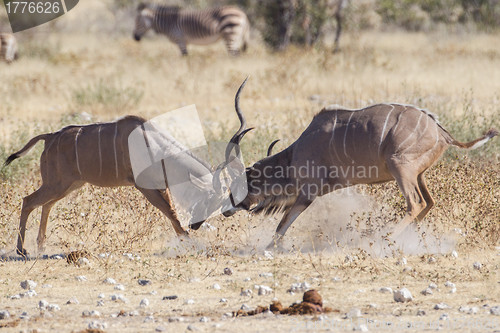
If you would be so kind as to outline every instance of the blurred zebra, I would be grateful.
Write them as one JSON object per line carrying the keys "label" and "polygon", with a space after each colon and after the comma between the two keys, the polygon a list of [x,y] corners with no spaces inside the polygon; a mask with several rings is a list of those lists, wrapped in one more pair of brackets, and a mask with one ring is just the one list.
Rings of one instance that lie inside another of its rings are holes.
{"label": "blurred zebra", "polygon": [[7,33],[0,33],[0,59],[4,59],[7,63],[11,63],[14,60],[18,58],[18,48],[16,39],[13,34]]}
{"label": "blurred zebra", "polygon": [[204,45],[213,43],[221,38],[224,40],[229,53],[233,55],[238,55],[240,51],[246,51],[249,35],[249,22],[245,13],[238,8],[229,6],[202,10],[197,11],[153,4],[147,4],[141,3],[137,9],[137,14],[135,23],[134,36],[135,40],[139,41],[148,30],[152,29],[157,33],[165,34],[170,40],[178,45],[183,55],[188,55],[186,44],[191,44]]}

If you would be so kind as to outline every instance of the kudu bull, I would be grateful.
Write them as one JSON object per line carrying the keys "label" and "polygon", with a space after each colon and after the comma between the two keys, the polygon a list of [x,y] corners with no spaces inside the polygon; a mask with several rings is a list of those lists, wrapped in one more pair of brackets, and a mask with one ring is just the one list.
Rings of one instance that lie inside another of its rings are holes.
{"label": "kudu bull", "polygon": [[[433,114],[413,106],[394,104],[379,104],[356,110],[350,110],[332,107],[325,108],[315,116],[310,124],[297,140],[285,150],[256,162],[253,166],[246,168],[248,192],[242,201],[225,212],[224,216],[229,216],[242,209],[257,213],[263,212],[268,214],[283,211],[284,213],[269,247],[280,244],[287,230],[295,220],[316,198],[334,190],[358,184],[373,184],[396,180],[399,187],[407,202],[407,213],[391,234],[395,236],[414,220],[422,220],[435,203],[425,184],[424,173],[443,153],[450,145],[474,149],[479,147],[498,134],[497,130],[491,129],[482,137],[467,143],[462,143],[454,139],[439,123]],[[236,135],[246,131],[246,122],[236,97],[236,112],[242,124]],[[226,152],[226,158],[229,162],[231,152]],[[239,140],[231,141],[235,144],[239,144]],[[214,183],[218,181],[214,174]],[[272,144],[267,153],[272,151]]]}
{"label": "kudu bull", "polygon": [[[17,248],[17,254],[27,255],[24,245],[27,218],[35,208],[42,206],[41,218],[37,242],[39,251],[43,250],[49,213],[55,203],[86,183],[102,187],[135,186],[147,199],[151,203],[169,218],[177,235],[188,235],[182,227],[174,207],[166,178],[163,189],[142,187],[135,180],[130,159],[129,144],[129,135],[137,128],[142,128],[146,140],[145,119],[133,116],[127,116],[114,122],[93,124],[81,126],[68,126],[56,132],[39,135],[31,139],[22,149],[7,158],[5,165],[26,154],[40,140],[45,140],[45,147],[40,159],[40,167],[42,179],[42,186],[33,193],[24,198],[21,212]],[[189,172],[190,177],[201,178],[212,175],[209,166],[192,154],[188,159],[178,159],[177,171]],[[155,143],[158,149],[183,151],[182,147],[172,137],[158,131],[148,131],[149,139],[149,145]],[[210,178],[208,191],[212,190]],[[164,163],[162,172],[166,172]]]}

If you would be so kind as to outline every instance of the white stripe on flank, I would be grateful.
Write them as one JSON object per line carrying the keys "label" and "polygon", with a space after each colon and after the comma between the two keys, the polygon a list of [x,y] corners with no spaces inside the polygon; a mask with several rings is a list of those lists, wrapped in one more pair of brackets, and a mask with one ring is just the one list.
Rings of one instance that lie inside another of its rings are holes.
{"label": "white stripe on flank", "polygon": [[[340,159],[336,151],[334,140],[335,130],[337,119],[337,113],[336,111],[335,120],[333,124],[332,133],[330,141],[330,148],[333,147],[334,152],[337,159],[336,163],[337,162],[340,162]],[[333,146],[332,144],[333,142]]]}
{"label": "white stripe on flank", "polygon": [[403,152],[408,150],[412,147],[418,142],[419,142],[420,138],[424,136],[428,126],[430,116],[426,113],[427,117],[426,118],[426,123],[424,128],[422,132],[420,133],[422,133],[421,137],[418,137],[411,145],[406,148],[405,149]]}
{"label": "white stripe on flank", "polygon": [[401,118],[403,114],[407,109],[407,106],[405,105],[401,105],[399,106],[404,106],[405,109],[401,112],[396,123],[396,124],[393,129],[393,134],[396,134],[396,131],[398,127],[399,123],[401,120]]}
{"label": "white stripe on flank", "polygon": [[101,142],[101,133],[102,125],[99,125],[98,134],[98,143],[99,161],[99,176],[103,175],[102,174],[102,159]]}
{"label": "white stripe on flank", "polygon": [[78,140],[78,138],[82,130],[82,127],[80,127],[75,137],[75,148],[76,162],[78,171],[81,177],[82,174],[79,163],[78,150],[77,144]]}
{"label": "white stripe on flank", "polygon": [[114,151],[115,165],[116,178],[118,178],[118,167],[117,154],[116,143],[118,127],[118,122],[116,122],[115,125],[115,130],[113,142]]}
{"label": "white stripe on flank", "polygon": [[416,125],[414,131],[403,140],[404,141],[400,143],[396,150],[397,151],[399,151],[399,148],[402,147],[405,142],[415,134],[415,132],[419,125],[421,118],[424,113],[422,112],[421,111]]}
{"label": "white stripe on flank", "polygon": [[384,123],[384,125],[382,131],[378,148],[378,155],[380,155],[380,151],[382,143],[385,133],[388,121],[389,118],[391,114],[394,110],[394,105],[391,105],[392,109],[389,112]]}
{"label": "white stripe on flank", "polygon": [[347,134],[349,127],[350,122],[352,117],[354,114],[354,112],[351,112],[351,114],[346,125],[346,129],[344,135],[343,146],[344,150],[344,154],[347,158],[351,158],[350,157],[347,153],[346,148],[346,140]]}

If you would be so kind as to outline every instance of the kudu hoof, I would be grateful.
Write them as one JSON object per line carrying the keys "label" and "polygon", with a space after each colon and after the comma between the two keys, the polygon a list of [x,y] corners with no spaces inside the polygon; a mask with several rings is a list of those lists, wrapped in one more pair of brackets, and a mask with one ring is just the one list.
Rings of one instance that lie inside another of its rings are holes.
{"label": "kudu hoof", "polygon": [[28,253],[26,249],[21,249],[21,250],[17,248],[16,250],[16,254],[20,255],[21,256],[26,258],[27,256],[28,258]]}

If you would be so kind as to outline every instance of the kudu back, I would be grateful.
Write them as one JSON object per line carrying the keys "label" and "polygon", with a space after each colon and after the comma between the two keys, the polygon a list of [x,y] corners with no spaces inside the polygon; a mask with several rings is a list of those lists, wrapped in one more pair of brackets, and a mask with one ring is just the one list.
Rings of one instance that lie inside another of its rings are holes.
{"label": "kudu back", "polygon": [[[450,145],[473,149],[478,148],[498,134],[497,130],[491,129],[483,136],[470,142],[462,143],[454,139],[450,133],[439,123],[434,115],[427,111],[413,106],[396,104],[379,104],[356,110],[351,110],[334,107],[326,107],[318,113],[306,129],[295,142],[281,152],[263,159],[246,169],[248,193],[243,201],[226,211],[224,215],[229,216],[242,209],[258,213],[269,213],[284,212],[270,247],[280,243],[287,230],[298,216],[318,197],[339,189],[358,184],[374,184],[395,180],[407,202],[407,211],[404,217],[392,232],[393,237],[397,235],[412,221],[423,219],[435,203],[427,188],[424,176],[425,171],[432,166]],[[242,123],[243,130],[247,127],[244,116],[236,102],[236,112]]]}
{"label": "kudu back", "polygon": [[[101,187],[134,186],[156,207],[170,219],[175,231],[178,236],[187,235],[186,231],[182,228],[171,197],[167,182],[164,189],[143,188],[135,182],[129,154],[129,134],[140,126],[144,132],[145,119],[134,116],[127,116],[114,122],[93,124],[80,126],[69,126],[55,132],[39,135],[31,139],[22,149],[7,158],[5,165],[26,154],[40,140],[45,141],[45,146],[40,159],[40,168],[42,179],[42,184],[40,188],[24,198],[21,212],[17,248],[17,254],[27,255],[24,244],[27,220],[29,215],[36,208],[42,205],[42,213],[37,241],[39,250],[42,251],[46,235],[47,221],[51,209],[56,202],[87,183]],[[201,161],[193,158],[182,167],[196,177],[201,177],[210,173],[208,166]],[[164,149],[169,149],[175,142],[165,136]],[[160,132],[156,137],[162,137]]]}

